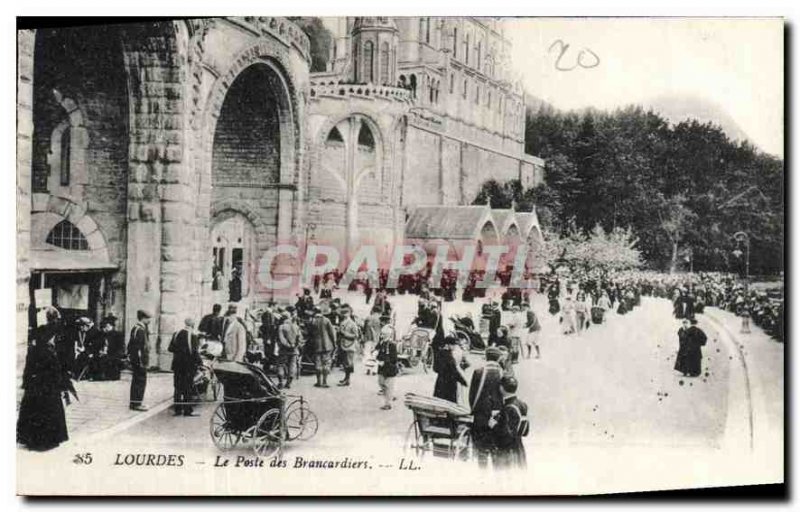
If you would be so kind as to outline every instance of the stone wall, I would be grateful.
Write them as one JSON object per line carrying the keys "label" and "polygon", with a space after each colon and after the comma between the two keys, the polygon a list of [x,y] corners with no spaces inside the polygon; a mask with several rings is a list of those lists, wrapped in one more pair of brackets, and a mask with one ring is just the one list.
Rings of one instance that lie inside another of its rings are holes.
{"label": "stone wall", "polygon": [[471,204],[483,183],[491,178],[502,182],[521,178],[527,187],[539,183],[543,178],[541,170],[537,169],[531,157],[525,156],[516,157],[412,125],[409,129],[406,152],[408,160],[403,179],[403,206],[447,204],[445,205]]}
{"label": "stone wall", "polygon": [[16,172],[17,192],[17,231],[16,236],[17,256],[16,279],[16,340],[19,345],[26,342],[28,325],[29,291],[28,287],[30,275],[29,270],[30,223],[31,197],[31,162],[33,122],[32,115],[32,104],[33,62],[35,35],[33,31],[22,30],[17,32],[17,124],[16,128],[17,162]]}
{"label": "stone wall", "polygon": [[[84,214],[98,228],[111,263],[120,269],[112,275],[111,289],[100,312],[124,315],[127,249],[126,222],[128,155],[128,106],[126,72],[118,33],[109,28],[95,27],[90,29],[40,30],[37,35],[33,96],[35,104],[32,163],[35,190],[62,204],[70,204],[81,213],[69,212],[76,224]],[[54,130],[68,125],[70,146],[70,183],[63,187],[59,178],[60,151],[51,147]],[[34,222],[47,222],[47,226],[36,226],[36,238],[30,242],[34,247],[43,244],[49,230],[61,219],[36,215]],[[34,207],[35,212],[58,211],[41,202]],[[85,236],[98,237],[98,233],[83,232]]]}
{"label": "stone wall", "polygon": [[238,77],[227,93],[214,135],[212,185],[216,187],[232,183],[277,183],[280,179],[280,137],[277,108],[276,104],[263,73],[256,66],[246,70]]}

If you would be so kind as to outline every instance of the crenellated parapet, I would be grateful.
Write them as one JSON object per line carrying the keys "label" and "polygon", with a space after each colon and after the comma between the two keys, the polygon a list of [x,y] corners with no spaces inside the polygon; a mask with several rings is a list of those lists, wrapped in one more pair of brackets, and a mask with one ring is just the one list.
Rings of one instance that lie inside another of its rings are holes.
{"label": "crenellated parapet", "polygon": [[330,82],[326,83],[314,82],[310,82],[310,100],[319,99],[327,97],[344,98],[353,98],[394,101],[408,104],[412,104],[411,92],[407,89],[399,87],[385,86],[369,84],[351,84]]}

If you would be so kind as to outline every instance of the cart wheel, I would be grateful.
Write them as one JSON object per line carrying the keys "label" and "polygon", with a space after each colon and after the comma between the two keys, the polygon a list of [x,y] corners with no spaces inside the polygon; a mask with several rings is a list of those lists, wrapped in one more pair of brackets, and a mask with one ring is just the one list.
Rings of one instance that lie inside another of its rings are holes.
{"label": "cart wheel", "polygon": [[273,457],[279,454],[282,446],[283,438],[281,425],[280,410],[276,408],[268,411],[260,418],[253,432],[253,449],[258,457],[268,459]]}
{"label": "cart wheel", "polygon": [[295,439],[306,440],[310,439],[316,434],[319,425],[317,416],[304,404],[298,403],[298,406],[291,408],[287,408],[286,418],[285,421],[288,440],[297,440]]}
{"label": "cart wheel", "polygon": [[233,430],[229,423],[227,411],[224,403],[220,403],[215,409],[210,420],[210,433],[212,440],[217,448],[224,450],[229,450],[236,446],[241,438],[241,434]]}
{"label": "cart wheel", "polygon": [[423,448],[421,445],[422,441],[421,435],[418,428],[417,421],[413,420],[408,429],[406,434],[404,448],[404,452],[407,454],[413,454],[417,456],[421,455]]}
{"label": "cart wheel", "polygon": [[453,458],[457,460],[467,461],[472,459],[473,447],[471,432],[469,428],[463,425],[459,430],[453,445]]}
{"label": "cart wheel", "polygon": [[429,373],[433,366],[433,351],[432,346],[428,345],[425,350],[423,358],[423,369],[425,373]]}

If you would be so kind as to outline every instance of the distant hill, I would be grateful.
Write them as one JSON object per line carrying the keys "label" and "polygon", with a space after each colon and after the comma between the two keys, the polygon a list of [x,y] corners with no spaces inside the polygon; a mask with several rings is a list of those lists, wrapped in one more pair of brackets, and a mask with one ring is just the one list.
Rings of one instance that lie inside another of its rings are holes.
{"label": "distant hill", "polygon": [[661,115],[671,123],[676,124],[687,119],[695,119],[702,123],[710,122],[720,127],[731,140],[738,141],[746,141],[750,140],[746,133],[723,108],[711,100],[687,95],[664,95],[642,103],[642,107],[651,109]]}

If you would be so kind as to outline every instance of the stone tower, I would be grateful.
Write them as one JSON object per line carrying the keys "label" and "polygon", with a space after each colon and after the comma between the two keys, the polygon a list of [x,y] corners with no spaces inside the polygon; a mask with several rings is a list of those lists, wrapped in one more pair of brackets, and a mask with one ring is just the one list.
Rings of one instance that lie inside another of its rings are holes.
{"label": "stone tower", "polygon": [[390,17],[356,17],[353,23],[351,35],[351,52],[352,64],[349,70],[349,81],[356,83],[369,83],[377,85],[392,85],[396,84],[397,68],[396,55],[399,37],[399,30]]}

